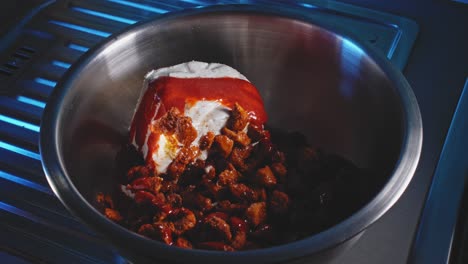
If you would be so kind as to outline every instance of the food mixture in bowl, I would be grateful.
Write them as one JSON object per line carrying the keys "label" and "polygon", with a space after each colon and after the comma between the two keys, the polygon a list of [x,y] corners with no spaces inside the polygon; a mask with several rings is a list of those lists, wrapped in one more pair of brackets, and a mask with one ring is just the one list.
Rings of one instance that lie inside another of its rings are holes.
{"label": "food mixture in bowl", "polygon": [[357,210],[372,195],[365,186],[369,184],[369,176],[345,159],[319,150],[308,145],[304,136],[296,132],[290,133],[267,127],[267,118],[261,97],[256,88],[241,74],[231,67],[222,64],[193,61],[149,72],[145,78],[145,82],[129,133],[129,142],[120,153],[118,161],[122,169],[121,184],[113,195],[100,193],[96,199],[108,218],[131,230],[149,238],[180,247],[230,251],[255,249],[282,244],[301,239],[323,230],[339,222]]}

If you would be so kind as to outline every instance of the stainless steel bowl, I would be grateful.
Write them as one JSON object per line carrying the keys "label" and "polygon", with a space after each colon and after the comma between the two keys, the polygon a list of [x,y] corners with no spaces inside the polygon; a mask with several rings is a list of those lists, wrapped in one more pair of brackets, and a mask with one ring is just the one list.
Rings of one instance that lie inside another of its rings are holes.
{"label": "stainless steel bowl", "polygon": [[[202,263],[252,263],[277,262],[316,255],[337,246],[359,234],[380,217],[397,201],[411,180],[419,159],[422,142],[422,123],[417,103],[410,87],[400,72],[370,47],[360,45],[342,36],[338,29],[320,25],[309,18],[297,18],[297,14],[243,6],[227,6],[188,11],[169,15],[138,25],[108,39],[105,43],[90,51],[73,66],[57,86],[44,112],[41,130],[40,148],[47,179],[60,200],[75,214],[121,249],[130,258]],[[145,73],[152,69],[176,64],[191,60],[224,63],[237,69],[255,84],[263,97],[271,126],[300,131],[306,135],[311,143],[349,158],[359,166],[373,169],[375,177],[386,183],[365,206],[340,223],[320,233],[303,240],[276,247],[252,251],[229,253],[198,250],[184,250],[144,238],[121,227],[105,218],[93,205],[96,192],[110,190],[115,183],[116,167],[116,154],[126,137]]]}

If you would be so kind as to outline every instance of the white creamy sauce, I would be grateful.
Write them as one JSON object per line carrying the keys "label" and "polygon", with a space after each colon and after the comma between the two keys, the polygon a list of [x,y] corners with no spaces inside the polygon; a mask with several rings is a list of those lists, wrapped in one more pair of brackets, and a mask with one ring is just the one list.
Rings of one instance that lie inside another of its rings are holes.
{"label": "white creamy sauce", "polygon": [[[230,109],[224,106],[216,101],[198,101],[193,105],[189,106],[187,103],[185,107],[184,115],[189,116],[192,120],[192,124],[197,132],[197,138],[193,141],[192,145],[198,146],[200,138],[205,135],[210,131],[214,133],[214,135],[219,135],[222,129],[226,124],[229,117],[229,113]],[[198,158],[202,160],[206,160],[208,154],[206,150],[200,152],[200,156]]]}
{"label": "white creamy sauce", "polygon": [[201,136],[206,134],[210,131],[216,134],[219,134],[220,130],[224,127],[229,117],[229,113],[230,109],[224,106],[220,103],[216,101],[197,101],[194,105],[190,106],[186,103],[184,114],[192,119],[192,124],[198,132],[198,136],[195,140],[197,143]]}
{"label": "white creamy sauce", "polygon": [[195,61],[187,62],[172,66],[150,71],[145,77],[149,82],[163,76],[175,77],[180,78],[219,78],[228,77],[240,79],[248,81],[246,77],[232,67],[223,64],[215,63],[210,63]]}
{"label": "white creamy sauce", "polygon": [[166,172],[169,165],[175,158],[179,152],[182,146],[173,136],[168,136],[163,134],[159,136],[158,147],[156,151],[152,153],[152,158],[156,165],[156,170],[158,173],[162,173]]}

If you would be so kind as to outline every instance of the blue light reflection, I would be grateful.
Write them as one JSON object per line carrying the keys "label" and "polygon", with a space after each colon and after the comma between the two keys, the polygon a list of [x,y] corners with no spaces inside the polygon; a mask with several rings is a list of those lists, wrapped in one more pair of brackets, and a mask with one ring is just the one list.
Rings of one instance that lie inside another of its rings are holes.
{"label": "blue light reflection", "polygon": [[36,125],[22,121],[17,119],[0,114],[0,121],[2,121],[8,123],[31,130],[37,132],[41,131],[40,130],[40,127]]}
{"label": "blue light reflection", "polygon": [[40,222],[40,219],[32,214],[28,212],[15,207],[3,202],[0,202],[0,209],[7,211],[14,214],[19,215],[26,218],[30,219],[37,222]]}
{"label": "blue light reflection", "polygon": [[44,108],[46,104],[47,103],[43,102],[27,97],[23,96],[17,96],[17,100],[21,102],[35,106],[42,108]]}
{"label": "blue light reflection", "polygon": [[110,2],[117,3],[123,5],[132,7],[147,11],[161,14],[166,13],[169,11],[162,9],[153,7],[148,5],[140,4],[124,0],[107,0]]}
{"label": "blue light reflection", "polygon": [[317,9],[318,7],[314,5],[307,3],[298,3],[298,5],[311,9]]}
{"label": "blue light reflection", "polygon": [[41,159],[39,154],[33,152],[16,146],[12,145],[2,141],[0,141],[0,148],[1,148],[20,154],[29,157],[33,159],[39,160]]}
{"label": "blue light reflection", "polygon": [[55,24],[63,27],[79,31],[91,34],[102,37],[107,37],[111,35],[111,33],[102,31],[95,29],[90,28],[66,22],[53,20],[50,20],[49,23]]}
{"label": "blue light reflection", "polygon": [[71,43],[71,44],[68,45],[69,48],[79,51],[84,52],[86,52],[89,48],[79,45]]}
{"label": "blue light reflection", "polygon": [[208,3],[204,2],[195,0],[181,0],[179,1],[190,3],[196,5],[205,5]]}
{"label": "blue light reflection", "polygon": [[39,78],[35,78],[34,81],[41,84],[51,87],[55,87],[57,83],[55,82],[44,78],[38,77]]}
{"label": "blue light reflection", "polygon": [[341,94],[346,98],[350,99],[354,94],[354,85],[356,81],[356,77],[359,76],[359,72],[361,69],[361,60],[364,53],[362,49],[353,42],[347,39],[343,38],[341,44],[341,67],[342,77],[340,82],[339,87]]}
{"label": "blue light reflection", "polygon": [[52,195],[53,194],[51,190],[48,188],[44,186],[28,180],[21,178],[5,172],[4,171],[0,171],[0,178],[2,178],[19,184],[42,192],[45,193]]}
{"label": "blue light reflection", "polygon": [[392,58],[395,51],[397,47],[402,35],[402,31],[397,27],[398,30],[396,35],[392,42],[391,48],[390,49],[387,55],[387,58],[390,59]]}
{"label": "blue light reflection", "polygon": [[68,69],[71,65],[71,64],[61,61],[55,60],[53,60],[52,63],[53,65],[63,68]]}
{"label": "blue light reflection", "polygon": [[107,19],[123,23],[129,24],[133,24],[137,22],[139,22],[138,21],[121,17],[100,12],[84,8],[76,7],[72,7],[72,11],[73,10],[91,15]]}

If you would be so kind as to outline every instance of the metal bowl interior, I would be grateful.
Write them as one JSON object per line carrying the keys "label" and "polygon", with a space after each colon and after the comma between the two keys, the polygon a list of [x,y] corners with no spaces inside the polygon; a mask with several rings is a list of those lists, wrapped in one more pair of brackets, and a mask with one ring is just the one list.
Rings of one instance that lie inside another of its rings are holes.
{"label": "metal bowl interior", "polygon": [[[195,258],[233,262],[248,261],[282,260],[312,254],[345,241],[360,232],[384,213],[399,197],[411,179],[419,157],[422,137],[421,121],[417,104],[406,81],[387,61],[367,48],[363,49],[352,41],[314,24],[284,16],[279,16],[254,10],[238,8],[233,11],[222,9],[211,9],[187,12],[168,16],[133,27],[128,31],[114,37],[89,53],[72,68],[53,94],[45,112],[41,129],[41,151],[47,177],[55,192],[69,209],[121,247],[148,257],[181,260]],[[144,76],[150,70],[191,60],[225,63],[240,71],[258,88],[263,98],[269,118],[268,125],[286,130],[299,131],[306,135],[311,144],[346,157],[361,167],[371,169],[376,177],[386,184],[375,190],[376,196],[363,208],[340,224],[307,239],[276,248],[230,254],[227,260],[224,252],[190,251],[169,247],[134,234],[107,220],[93,207],[96,193],[109,191],[116,182],[116,155],[127,135]]]}

